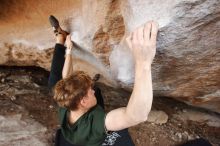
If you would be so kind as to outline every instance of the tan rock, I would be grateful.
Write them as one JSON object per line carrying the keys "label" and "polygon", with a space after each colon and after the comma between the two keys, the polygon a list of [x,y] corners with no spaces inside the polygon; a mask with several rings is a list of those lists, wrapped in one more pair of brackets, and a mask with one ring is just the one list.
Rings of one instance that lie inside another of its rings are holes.
{"label": "tan rock", "polygon": [[153,19],[158,21],[160,25],[160,31],[158,37],[157,52],[156,57],[152,66],[152,71],[154,90],[154,95],[166,97],[171,97],[191,105],[201,107],[218,112],[220,112],[220,82],[219,78],[220,72],[220,26],[219,22],[220,4],[218,0],[184,0],[176,1],[168,0],[161,3],[161,0],[147,1],[125,0],[104,1],[96,0],[74,0],[70,1],[64,0],[55,2],[51,1],[27,0],[21,1],[2,1],[0,7],[1,11],[0,20],[0,64],[5,65],[28,66],[38,66],[50,70],[50,64],[55,40],[54,39],[52,30],[47,17],[52,14],[56,16],[65,30],[71,31],[72,38],[80,47],[80,53],[76,54],[78,60],[76,69],[82,68],[88,72],[92,71],[91,75],[97,72],[101,72],[107,83],[113,85],[119,84],[125,88],[129,88],[133,84],[134,72],[134,66],[132,56],[128,50],[123,38],[136,27],[141,25],[145,22]]}
{"label": "tan rock", "polygon": [[167,123],[168,119],[168,115],[163,111],[157,111],[153,110],[149,113],[147,121],[152,123],[159,124],[163,124]]}
{"label": "tan rock", "polygon": [[174,115],[174,116],[179,118],[183,120],[184,121],[190,120],[191,121],[195,121],[199,123],[205,123],[210,126],[213,127],[220,127],[220,118],[217,114],[213,114],[212,112],[212,114],[199,111],[193,110],[188,110],[185,112],[180,113],[177,115],[178,114]]}

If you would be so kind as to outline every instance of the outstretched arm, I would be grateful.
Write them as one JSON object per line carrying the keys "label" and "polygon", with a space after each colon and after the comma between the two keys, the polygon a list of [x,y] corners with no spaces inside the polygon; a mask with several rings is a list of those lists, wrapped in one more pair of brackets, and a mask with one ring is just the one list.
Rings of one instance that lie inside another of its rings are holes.
{"label": "outstretched arm", "polygon": [[69,34],[66,38],[66,43],[67,47],[66,50],[66,54],[64,66],[62,72],[62,78],[66,78],[70,75],[71,75],[73,71],[72,60],[72,52],[71,54],[73,47],[73,41],[72,43],[71,38]]}
{"label": "outstretched arm", "polygon": [[135,79],[133,91],[126,107],[119,108],[111,111],[106,115],[105,125],[107,130],[114,131],[120,130],[140,123],[146,121],[151,108],[153,96],[152,82],[151,73],[151,64],[155,55],[156,51],[156,41],[158,29],[158,24],[152,21],[147,23],[143,26],[138,28],[130,35],[126,39],[126,40],[135,60]]}

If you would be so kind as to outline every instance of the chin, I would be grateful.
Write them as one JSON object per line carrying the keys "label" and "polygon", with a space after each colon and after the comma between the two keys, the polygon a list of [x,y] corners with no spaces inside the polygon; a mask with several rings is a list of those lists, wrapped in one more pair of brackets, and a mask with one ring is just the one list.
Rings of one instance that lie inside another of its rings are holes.
{"label": "chin", "polygon": [[93,106],[94,108],[97,104],[97,101]]}

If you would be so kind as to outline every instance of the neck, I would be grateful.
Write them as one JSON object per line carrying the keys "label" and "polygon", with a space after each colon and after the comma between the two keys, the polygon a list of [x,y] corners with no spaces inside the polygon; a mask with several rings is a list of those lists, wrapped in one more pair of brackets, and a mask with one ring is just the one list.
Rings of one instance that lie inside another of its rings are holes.
{"label": "neck", "polygon": [[70,114],[68,120],[69,118],[69,123],[72,124],[74,124],[81,116],[87,112],[87,110],[79,109],[78,110],[72,111],[70,111]]}

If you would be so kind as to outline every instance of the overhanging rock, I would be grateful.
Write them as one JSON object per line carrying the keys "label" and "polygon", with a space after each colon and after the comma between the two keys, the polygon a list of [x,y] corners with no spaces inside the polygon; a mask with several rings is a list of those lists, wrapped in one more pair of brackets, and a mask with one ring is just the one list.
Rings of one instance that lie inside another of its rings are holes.
{"label": "overhanging rock", "polygon": [[50,70],[50,64],[55,40],[52,30],[48,22],[48,17],[51,13],[61,20],[61,24],[66,29],[71,32],[72,38],[81,48],[74,50],[74,68],[78,70],[83,70],[88,72],[92,75],[98,72],[102,74],[105,78],[105,83],[112,85],[120,84],[127,88],[133,83],[134,67],[131,55],[127,50],[127,47],[123,40],[126,35],[136,27],[141,25],[145,22],[153,19],[158,21],[160,25],[160,29],[157,47],[157,54],[152,67],[153,82],[155,95],[171,97],[189,104],[220,112],[220,82],[219,78],[220,72],[220,21],[220,4],[219,0],[169,0],[162,2],[159,0],[149,1],[151,0],[114,0],[106,1],[92,0],[56,1],[56,3],[51,1],[42,2],[35,0],[14,1],[2,0],[0,7],[2,11],[0,15],[0,47],[1,51],[0,56],[0,65],[37,66]]}

